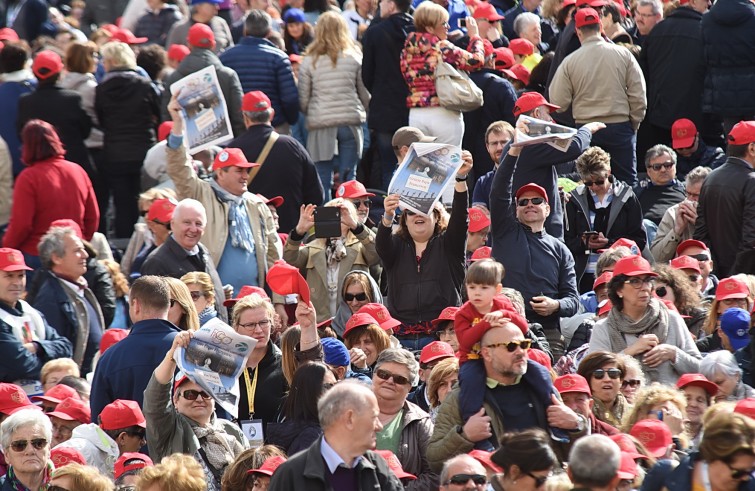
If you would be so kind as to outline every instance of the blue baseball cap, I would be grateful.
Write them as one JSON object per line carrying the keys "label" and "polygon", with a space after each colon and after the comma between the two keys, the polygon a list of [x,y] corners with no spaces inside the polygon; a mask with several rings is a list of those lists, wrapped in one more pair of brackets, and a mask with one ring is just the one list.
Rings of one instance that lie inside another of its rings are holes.
{"label": "blue baseball cap", "polygon": [[720,326],[722,331],[729,339],[733,349],[737,350],[748,345],[750,341],[749,331],[751,318],[749,313],[745,310],[740,308],[729,308],[720,316]]}
{"label": "blue baseball cap", "polygon": [[343,342],[335,338],[326,337],[321,339],[324,354],[323,359],[324,362],[329,365],[338,367],[343,366],[349,366],[350,362],[350,357],[349,352]]}
{"label": "blue baseball cap", "polygon": [[283,21],[287,23],[300,22],[302,23],[306,21],[305,15],[303,10],[296,8],[290,8],[284,13],[283,17]]}
{"label": "blue baseball cap", "polygon": [[218,5],[222,3],[222,0],[191,0],[191,5],[197,5],[203,3],[209,3],[213,4]]}

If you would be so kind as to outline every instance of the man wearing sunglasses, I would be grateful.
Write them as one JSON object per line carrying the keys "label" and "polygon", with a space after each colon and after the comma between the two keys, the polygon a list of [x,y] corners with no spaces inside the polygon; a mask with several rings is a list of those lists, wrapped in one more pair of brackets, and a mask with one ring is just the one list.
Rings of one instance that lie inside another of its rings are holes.
{"label": "man wearing sunglasses", "polygon": [[710,297],[714,296],[720,279],[713,273],[713,262],[711,258],[711,253],[706,244],[698,240],[689,239],[680,243],[676,250],[676,257],[688,256],[698,261],[701,277],[701,291],[704,297]]}
{"label": "man wearing sunglasses", "polygon": [[487,472],[484,467],[479,461],[467,454],[461,454],[446,461],[443,466],[440,476],[442,491],[473,491],[484,489],[487,483]]}
{"label": "man wearing sunglasses", "polygon": [[645,165],[648,177],[640,182],[634,189],[635,194],[638,198],[643,211],[644,224],[648,235],[648,242],[652,243],[656,235],[659,223],[668,208],[682,202],[686,197],[684,185],[676,179],[676,153],[666,145],[658,144],[649,149],[645,156]]}

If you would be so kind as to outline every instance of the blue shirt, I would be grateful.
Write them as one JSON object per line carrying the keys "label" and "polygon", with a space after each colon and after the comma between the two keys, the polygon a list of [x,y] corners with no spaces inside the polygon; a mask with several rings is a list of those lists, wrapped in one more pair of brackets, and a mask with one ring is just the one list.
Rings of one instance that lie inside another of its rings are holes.
{"label": "blue shirt", "polygon": [[234,287],[234,292],[239,292],[242,286],[247,285],[258,286],[258,268],[256,254],[250,253],[246,250],[242,248],[233,246],[231,235],[229,234],[217,268],[218,274],[223,284],[230,284]]}
{"label": "blue shirt", "polygon": [[350,468],[355,468],[362,458],[361,456],[358,457],[348,466],[343,459],[337,453],[326,441],[324,436],[321,441],[320,450],[323,458],[331,474],[335,473],[336,468],[340,465]]}

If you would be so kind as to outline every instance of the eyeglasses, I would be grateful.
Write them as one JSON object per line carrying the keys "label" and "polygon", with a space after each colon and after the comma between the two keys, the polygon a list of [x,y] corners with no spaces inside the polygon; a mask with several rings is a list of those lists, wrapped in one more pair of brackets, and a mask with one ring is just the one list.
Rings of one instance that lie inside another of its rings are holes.
{"label": "eyeglasses", "polygon": [[242,324],[238,324],[238,327],[251,331],[253,331],[258,327],[263,330],[268,328],[272,322],[268,319],[265,319],[258,322],[253,322]]}
{"label": "eyeglasses", "polygon": [[354,208],[358,208],[361,206],[368,208],[371,206],[371,202],[368,198],[364,200],[351,200],[352,204],[356,207]]}
{"label": "eyeglasses", "polygon": [[648,165],[647,168],[651,169],[656,172],[661,170],[662,168],[665,169],[669,169],[675,165],[675,163],[673,162],[665,162],[663,163]]}
{"label": "eyeglasses", "polygon": [[635,16],[637,16],[641,17],[645,19],[656,17],[657,17],[658,14],[648,14],[637,12],[635,12]]}
{"label": "eyeglasses", "polygon": [[666,287],[664,286],[662,286],[655,289],[655,294],[659,297],[664,297],[667,295],[668,291]]}
{"label": "eyeglasses", "polygon": [[639,289],[646,284],[651,286],[651,289],[655,283],[655,279],[652,277],[647,277],[641,278],[637,277],[633,277],[623,282],[626,284],[630,284],[634,289]]}
{"label": "eyeglasses", "polygon": [[410,210],[404,210],[403,213],[404,213],[408,216],[415,216],[416,214],[416,213]]}
{"label": "eyeglasses", "polygon": [[539,488],[543,486],[547,480],[551,477],[551,475],[539,476],[533,474],[529,472],[525,472],[526,475],[534,479],[535,483],[535,488]]}
{"label": "eyeglasses", "polygon": [[731,478],[736,480],[740,480],[746,477],[751,479],[755,473],[755,469],[744,470],[742,469],[738,469],[732,466],[727,461],[726,464],[729,468],[731,472]]}
{"label": "eyeglasses", "polygon": [[440,25],[443,27],[447,29],[450,28],[450,24],[448,22],[444,22]]}
{"label": "eyeglasses", "polygon": [[58,433],[61,435],[71,435],[73,431],[73,428],[53,423],[52,425],[53,433]]}
{"label": "eyeglasses", "polygon": [[700,253],[700,254],[691,255],[687,255],[687,256],[697,260],[700,261],[706,261],[710,260],[710,256],[708,254],[704,253]]}
{"label": "eyeglasses", "polygon": [[29,443],[31,443],[32,447],[37,450],[40,450],[44,448],[48,445],[48,441],[42,437],[37,439],[27,440],[20,440],[12,442],[10,446],[12,450],[19,453],[25,451]]}
{"label": "eyeglasses", "polygon": [[182,391],[181,395],[187,400],[192,401],[197,399],[200,395],[203,399],[207,400],[212,397],[204,391],[200,391],[189,389]]}
{"label": "eyeglasses", "polygon": [[519,200],[518,200],[517,204],[519,207],[523,207],[528,206],[528,205],[531,201],[533,205],[540,205],[544,203],[545,202],[544,198],[540,197],[537,197],[533,198],[523,198]]}
{"label": "eyeglasses", "polygon": [[204,297],[204,293],[200,291],[190,291],[190,295],[193,301],[196,301],[203,297]]}
{"label": "eyeglasses", "polygon": [[595,185],[601,186],[605,184],[606,180],[607,179],[597,179],[599,180],[589,181],[586,180],[582,183],[587,187],[591,187]]}
{"label": "eyeglasses", "polygon": [[633,388],[637,388],[641,385],[642,381],[640,380],[624,380],[622,383],[622,388],[626,388],[629,387]]}
{"label": "eyeglasses", "polygon": [[525,340],[506,342],[508,343],[495,343],[484,346],[492,349],[500,347],[506,347],[507,351],[511,353],[515,352],[517,348],[521,348],[522,350],[526,350],[530,348],[532,341],[528,339],[523,339]]}
{"label": "eyeglasses", "polygon": [[487,480],[486,476],[478,474],[457,474],[450,477],[449,480],[442,484],[447,485],[453,485],[462,486],[469,482],[469,480],[472,480],[476,486],[481,486],[487,484]]}
{"label": "eyeglasses", "polygon": [[391,378],[392,378],[395,384],[402,385],[410,385],[411,381],[408,378],[401,375],[395,374],[383,369],[378,369],[375,371],[375,375],[382,380],[386,381]]}
{"label": "eyeglasses", "polygon": [[598,369],[593,372],[593,377],[598,380],[602,380],[605,376],[607,374],[609,378],[614,380],[620,378],[621,374],[621,370],[617,368],[612,368],[608,369]]}
{"label": "eyeglasses", "polygon": [[347,303],[356,300],[360,302],[366,301],[368,298],[366,293],[362,292],[362,293],[355,294],[345,293],[344,295],[344,299]]}

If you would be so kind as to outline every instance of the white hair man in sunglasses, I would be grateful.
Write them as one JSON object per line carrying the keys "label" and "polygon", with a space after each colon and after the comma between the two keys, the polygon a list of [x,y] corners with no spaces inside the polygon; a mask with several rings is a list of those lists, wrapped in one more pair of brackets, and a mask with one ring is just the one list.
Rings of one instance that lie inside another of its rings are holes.
{"label": "white hair man in sunglasses", "polygon": [[487,472],[484,467],[479,461],[467,454],[462,454],[451,458],[444,463],[440,475],[441,490],[446,491],[475,491],[481,488],[487,484]]}
{"label": "white hair man in sunglasses", "polygon": [[35,409],[21,409],[5,419],[0,427],[0,441],[8,466],[6,475],[0,478],[0,488],[4,490],[14,490],[29,489],[34,490],[45,489],[49,480],[50,458],[50,442],[52,438],[52,426],[48,417],[40,411]]}

